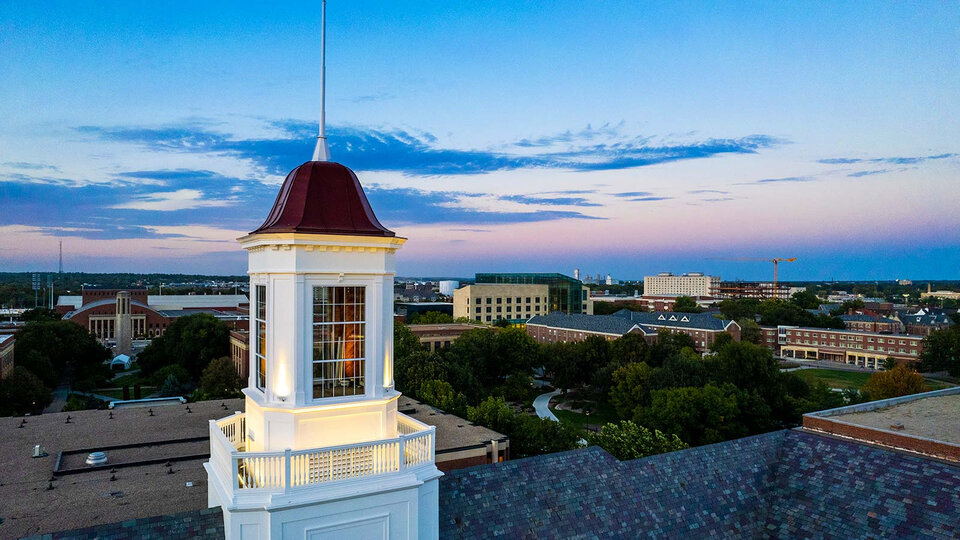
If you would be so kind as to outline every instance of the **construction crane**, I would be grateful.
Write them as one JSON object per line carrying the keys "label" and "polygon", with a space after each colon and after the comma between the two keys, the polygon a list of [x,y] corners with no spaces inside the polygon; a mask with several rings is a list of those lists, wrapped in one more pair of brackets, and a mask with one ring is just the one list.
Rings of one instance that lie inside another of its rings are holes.
{"label": "construction crane", "polygon": [[769,259],[759,258],[722,258],[719,260],[740,261],[749,261],[768,262],[772,262],[774,269],[773,288],[776,292],[778,283],[778,264],[781,262],[793,262],[797,260],[796,256],[791,258],[773,258]]}

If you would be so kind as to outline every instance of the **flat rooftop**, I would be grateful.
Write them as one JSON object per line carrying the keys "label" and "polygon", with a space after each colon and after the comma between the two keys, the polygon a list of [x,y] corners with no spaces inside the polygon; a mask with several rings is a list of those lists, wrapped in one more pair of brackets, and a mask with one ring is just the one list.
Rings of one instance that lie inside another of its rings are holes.
{"label": "flat rooftop", "polygon": [[474,424],[461,417],[448,413],[405,396],[400,396],[398,404],[399,411],[424,423],[436,427],[435,449],[438,453],[483,445],[493,440],[501,442],[507,440],[506,436],[485,427]]}
{"label": "flat rooftop", "polygon": [[960,386],[944,389],[811,413],[803,415],[803,429],[827,433],[960,463]]}
{"label": "flat rooftop", "polygon": [[[0,538],[14,538],[160,515],[199,511],[207,506],[207,478],[203,465],[209,454],[209,420],[221,418],[245,409],[243,398],[170,405],[150,405],[103,410],[78,411],[26,417],[26,424],[21,428],[22,417],[0,417],[0,502]],[[505,436],[409,398],[401,397],[398,406],[401,411],[429,425],[437,425],[435,442],[437,452],[449,452],[485,444],[492,440],[505,441]],[[99,450],[106,450],[109,468],[88,471],[84,462],[88,453]],[[33,447],[39,443],[48,456],[31,458]],[[82,472],[58,474],[51,483],[60,453],[59,471],[78,470]],[[150,463],[123,466],[132,463]]]}
{"label": "flat rooftop", "polygon": [[[0,519],[0,538],[12,538],[156,515],[198,510],[206,507],[207,495],[206,474],[201,464],[208,459],[209,443],[190,442],[191,438],[208,437],[208,420],[223,417],[243,409],[243,399],[191,403],[187,405],[165,405],[58,413],[27,417],[25,426],[20,428],[22,417],[0,418],[0,466],[4,472],[0,480]],[[51,482],[59,453],[63,452],[60,469],[83,468],[87,452],[111,446],[139,444],[143,445],[114,450],[106,449],[109,465],[150,460],[161,460],[155,464],[112,468],[59,475]],[[31,458],[33,447],[40,443],[48,457]],[[202,455],[198,458],[171,462],[171,467],[165,467],[166,459]],[[150,444],[172,439],[189,439],[180,443]]]}
{"label": "flat rooftop", "polygon": [[902,434],[917,436],[960,445],[960,393],[905,402],[874,410],[844,414],[837,418],[852,424],[888,430],[897,425],[896,431]]}

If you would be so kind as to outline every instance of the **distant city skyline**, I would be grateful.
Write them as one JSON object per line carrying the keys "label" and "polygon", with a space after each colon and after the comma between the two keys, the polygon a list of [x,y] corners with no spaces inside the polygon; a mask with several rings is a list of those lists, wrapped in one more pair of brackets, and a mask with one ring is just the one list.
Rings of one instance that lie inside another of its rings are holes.
{"label": "distant city skyline", "polygon": [[[356,170],[380,222],[410,240],[398,255],[398,275],[472,276],[475,272],[528,271],[601,274],[636,280],[653,273],[702,271],[728,279],[771,280],[772,264],[723,259],[798,257],[780,266],[780,280],[955,279],[960,262],[960,128],[959,5],[946,3],[710,4],[562,1],[550,4],[416,2],[332,1],[328,3],[328,134],[333,159]],[[319,1],[265,5],[242,2],[128,4],[11,2],[0,4],[0,203],[0,271],[56,271],[59,239],[63,239],[65,271],[239,274],[246,268],[246,255],[235,240],[263,222],[286,172],[310,158],[319,104]]]}

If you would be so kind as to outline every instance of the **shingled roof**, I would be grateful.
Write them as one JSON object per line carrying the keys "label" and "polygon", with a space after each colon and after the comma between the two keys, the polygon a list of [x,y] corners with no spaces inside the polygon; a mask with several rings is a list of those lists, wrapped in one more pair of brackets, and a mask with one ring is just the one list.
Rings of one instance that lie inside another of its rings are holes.
{"label": "shingled roof", "polygon": [[634,329],[645,330],[638,324],[622,317],[605,316],[601,315],[569,314],[555,312],[545,315],[536,315],[527,321],[526,325],[539,325],[556,328],[596,333],[623,335]]}
{"label": "shingled roof", "polygon": [[440,537],[445,538],[532,538],[742,537],[800,538],[805,537],[855,538],[883,536],[894,538],[955,537],[960,533],[955,517],[960,510],[960,467],[802,431],[782,431],[621,463],[597,447],[451,472],[440,481]]}
{"label": "shingled roof", "polygon": [[[960,535],[960,466],[801,430],[785,430],[621,463],[597,447],[452,471],[440,479],[440,537],[465,539],[506,538],[719,538],[954,538]],[[223,538],[222,518],[215,509],[130,521],[53,534],[44,538],[77,540],[99,538]]]}
{"label": "shingled roof", "polygon": [[688,328],[701,330],[724,331],[733,321],[720,319],[710,314],[696,313],[664,312],[637,312],[626,309],[622,309],[611,316],[616,317],[621,317],[646,326],[662,326],[678,328]]}
{"label": "shingled roof", "polygon": [[[786,430],[624,462],[595,447],[451,471],[440,479],[440,538],[695,538],[853,538],[876,537],[903,538],[956,538],[960,533],[960,468],[943,462],[800,430]],[[215,509],[121,522],[42,536],[50,539],[137,538],[223,538],[223,523],[219,512]]]}

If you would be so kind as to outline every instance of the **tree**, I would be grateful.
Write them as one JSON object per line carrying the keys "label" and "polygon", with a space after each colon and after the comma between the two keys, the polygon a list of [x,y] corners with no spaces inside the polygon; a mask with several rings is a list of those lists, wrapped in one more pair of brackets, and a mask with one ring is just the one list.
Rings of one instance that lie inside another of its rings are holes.
{"label": "tree", "polygon": [[741,341],[749,342],[760,345],[764,345],[764,340],[762,330],[755,320],[746,318],[738,319],[737,322],[741,329]]}
{"label": "tree", "polygon": [[831,310],[830,314],[834,316],[846,314],[851,310],[855,312],[861,310],[865,307],[865,303],[859,299],[844,301],[841,305]]}
{"label": "tree", "polygon": [[734,342],[733,336],[728,332],[721,332],[716,336],[714,340],[709,347],[712,352],[716,352],[728,344]]}
{"label": "tree", "polygon": [[611,342],[611,362],[621,365],[636,362],[640,362],[645,361],[649,346],[641,333],[629,333]]}
{"label": "tree", "polygon": [[396,357],[394,369],[396,388],[401,392],[423,399],[419,394],[421,386],[428,381],[439,380],[444,381],[448,379],[448,372],[438,354],[429,352],[422,348],[402,357]]}
{"label": "tree", "polygon": [[588,433],[587,438],[589,444],[599,446],[621,461],[630,460],[687,448],[688,446],[675,435],[667,435],[658,430],[652,431],[629,420],[616,423],[607,423],[596,433]]}
{"label": "tree", "polygon": [[18,415],[40,411],[52,402],[51,389],[45,385],[41,379],[22,366],[15,366],[11,374],[0,383],[0,412],[3,416]]}
{"label": "tree", "polygon": [[20,315],[20,320],[26,322],[60,321],[63,318],[54,310],[47,308],[39,307],[37,308],[27,310]]}
{"label": "tree", "polygon": [[628,419],[633,417],[637,409],[649,404],[651,390],[649,382],[654,370],[644,362],[632,362],[618,369],[612,374],[612,384],[609,394],[610,400],[620,417]]}
{"label": "tree", "polygon": [[203,371],[200,380],[200,388],[205,399],[221,399],[237,397],[240,395],[240,383],[234,363],[230,357],[225,356],[211,361]]}
{"label": "tree", "polygon": [[915,371],[905,366],[898,366],[891,370],[874,373],[861,388],[861,392],[867,394],[871,400],[880,400],[923,392],[929,390],[922,376]]}
{"label": "tree", "polygon": [[437,311],[428,311],[423,313],[415,313],[409,317],[409,324],[441,324],[452,323],[453,319],[452,315]]}
{"label": "tree", "polygon": [[960,376],[960,325],[956,324],[946,329],[933,331],[923,339],[923,347],[919,357],[920,369],[924,372],[948,371],[952,376]]}
{"label": "tree", "polygon": [[820,299],[814,292],[807,290],[802,291],[798,291],[791,296],[791,301],[804,309],[817,309],[821,303]]}
{"label": "tree", "polygon": [[212,360],[229,355],[229,328],[213,316],[205,313],[179,317],[169,326],[161,337],[155,339],[138,356],[138,362],[144,374],[149,375],[167,365],[176,364],[182,366],[194,380],[199,379],[203,371]]}
{"label": "tree", "polygon": [[466,399],[462,393],[457,393],[452,386],[448,382],[440,380],[432,380],[424,383],[420,386],[417,395],[425,403],[456,415],[464,415],[467,411],[467,406]]}
{"label": "tree", "polygon": [[668,358],[678,356],[684,348],[688,348],[692,350],[696,350],[696,345],[692,337],[684,333],[673,333],[668,330],[660,330],[655,343],[650,348],[647,357],[647,363],[653,367],[661,367]]}
{"label": "tree", "polygon": [[110,358],[110,354],[87,329],[72,321],[47,321],[28,322],[17,335],[15,346],[15,355],[17,362],[39,378],[49,387],[56,386],[67,368],[71,369],[75,380],[88,380],[88,386],[93,386],[110,376],[109,368],[102,363]]}
{"label": "tree", "polygon": [[416,335],[411,331],[407,325],[400,323],[394,323],[394,352],[395,364],[409,356],[415,351],[425,350],[425,348]]}
{"label": "tree", "polygon": [[543,345],[541,349],[542,362],[547,372],[552,373],[552,382],[555,387],[565,391],[584,383],[579,378],[579,348],[577,343],[556,342]]}
{"label": "tree", "polygon": [[703,311],[692,297],[682,295],[676,298],[673,308],[673,312],[692,313],[700,313]]}
{"label": "tree", "polygon": [[713,443],[761,432],[772,427],[769,409],[761,398],[738,389],[730,383],[719,386],[709,384],[701,388],[690,387],[665,389],[653,391],[651,395],[651,405],[637,412],[634,419],[636,423],[676,434],[683,440],[694,446]]}
{"label": "tree", "polygon": [[467,408],[467,419],[472,422],[482,425],[496,431],[507,434],[512,431],[512,427],[516,413],[510,407],[503,398],[497,397],[489,397],[482,401],[475,407],[471,406]]}
{"label": "tree", "polygon": [[726,319],[731,320],[737,320],[745,318],[754,319],[756,315],[759,302],[757,299],[745,298],[741,299],[726,299],[721,301],[717,306]]}
{"label": "tree", "polygon": [[488,397],[476,406],[467,408],[467,416],[468,420],[509,436],[511,443],[511,453],[517,457],[521,457],[569,450],[579,446],[580,435],[578,431],[562,423],[530,416],[517,414],[501,397]]}

